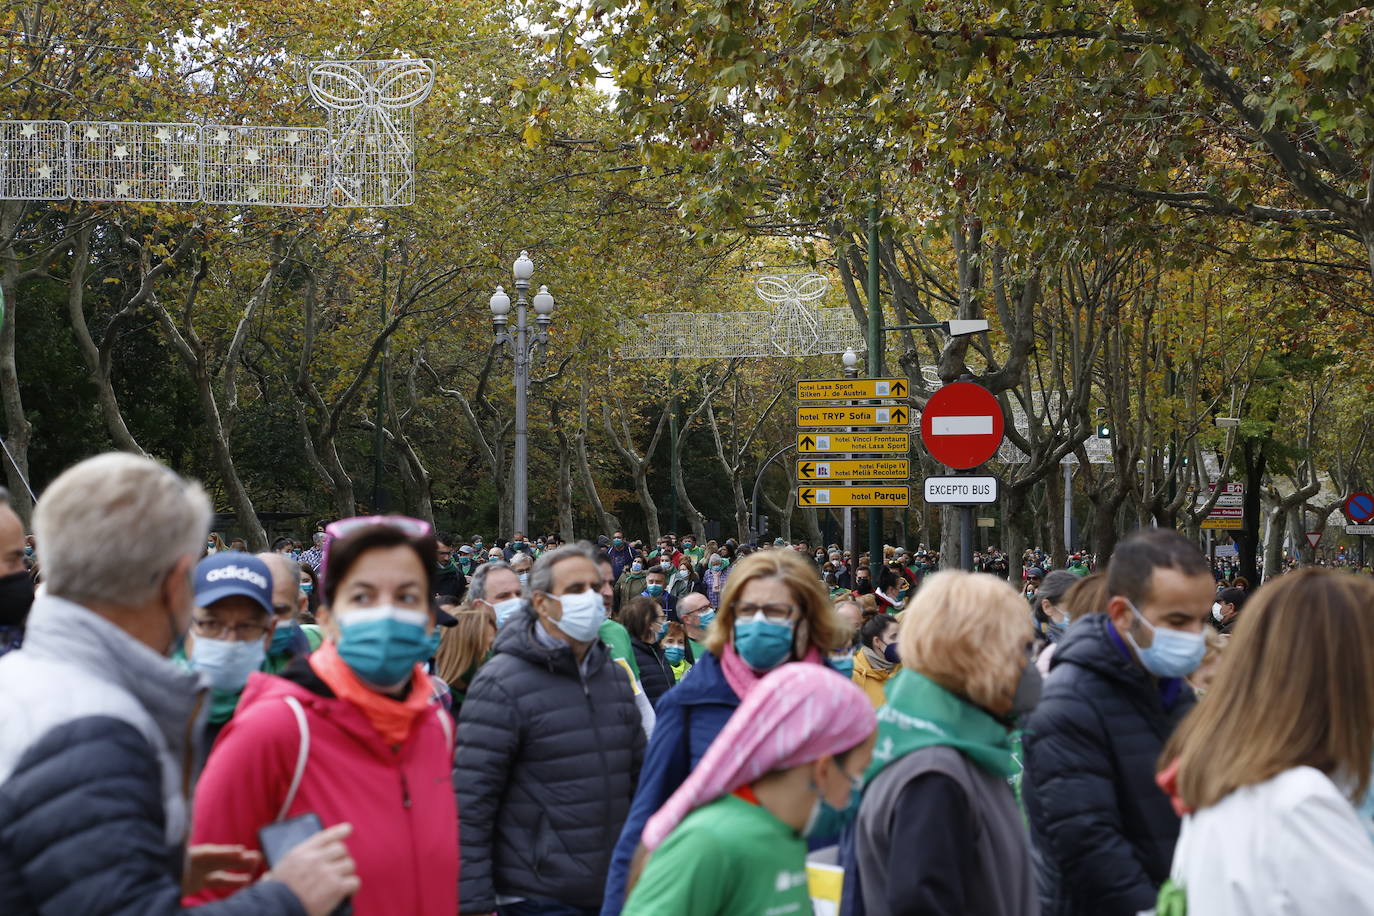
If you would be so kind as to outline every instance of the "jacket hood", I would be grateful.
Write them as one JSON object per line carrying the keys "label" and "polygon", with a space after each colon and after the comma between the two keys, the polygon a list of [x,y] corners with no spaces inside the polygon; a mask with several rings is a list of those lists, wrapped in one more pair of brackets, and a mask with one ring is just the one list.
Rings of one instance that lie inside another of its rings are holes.
{"label": "jacket hood", "polygon": [[[538,625],[538,618],[531,605],[527,603],[498,633],[493,646],[493,655],[508,654],[527,662],[575,678],[580,678],[579,666],[569,645],[561,643],[556,647],[547,646],[538,640],[533,629]],[[584,658],[585,669],[588,674],[595,673],[607,662],[609,655],[604,645],[598,640],[593,642]]]}
{"label": "jacket hood", "polygon": [[1084,617],[1073,623],[1058,644],[1051,662],[1051,670],[1062,664],[1076,664],[1117,682],[1139,687],[1150,685],[1150,675],[1133,659],[1124,655],[1108,631],[1112,626],[1109,616],[1103,613],[1095,613]]}

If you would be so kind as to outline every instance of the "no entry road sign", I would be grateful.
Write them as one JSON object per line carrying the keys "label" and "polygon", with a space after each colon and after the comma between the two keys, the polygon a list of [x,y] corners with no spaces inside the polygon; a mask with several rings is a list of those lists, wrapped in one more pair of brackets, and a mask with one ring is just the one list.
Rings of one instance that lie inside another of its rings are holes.
{"label": "no entry road sign", "polygon": [[798,504],[803,507],[829,506],[838,507],[872,507],[905,508],[910,504],[910,488],[905,486],[864,486],[821,488],[803,486],[798,489]]}
{"label": "no entry road sign", "polygon": [[911,446],[911,436],[907,433],[800,433],[797,437],[798,452],[802,454],[862,454],[867,453],[904,455],[909,453]]}
{"label": "no entry road sign", "polygon": [[911,418],[911,411],[908,407],[900,405],[891,407],[862,406],[800,407],[796,409],[796,426],[803,428],[846,426],[907,426]]}
{"label": "no entry road sign", "polygon": [[821,480],[905,480],[910,474],[910,461],[904,458],[900,459],[870,458],[866,459],[832,460],[827,461],[803,459],[797,461],[797,478],[802,481]]}
{"label": "no entry road sign", "polygon": [[1004,423],[1001,407],[994,396],[983,387],[971,382],[955,382],[940,389],[931,397],[922,414],[921,435],[925,447],[935,460],[951,468],[966,469],[977,467],[993,457],[1002,443]]}
{"label": "no entry road sign", "polygon": [[909,381],[904,378],[884,378],[880,379],[823,379],[801,380],[797,381],[797,400],[802,401],[822,401],[905,398],[909,391]]}
{"label": "no entry road sign", "polygon": [[1374,519],[1374,496],[1367,492],[1359,491],[1349,495],[1345,501],[1343,507],[1344,513],[1351,522],[1361,525]]}

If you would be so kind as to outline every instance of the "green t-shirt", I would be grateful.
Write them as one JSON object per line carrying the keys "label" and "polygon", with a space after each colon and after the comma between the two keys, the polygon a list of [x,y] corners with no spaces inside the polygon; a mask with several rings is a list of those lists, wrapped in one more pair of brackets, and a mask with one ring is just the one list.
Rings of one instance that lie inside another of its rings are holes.
{"label": "green t-shirt", "polygon": [[807,916],[812,912],[806,872],[806,844],[794,831],[763,808],[730,794],[690,813],[651,856],[623,911],[623,916]]}
{"label": "green t-shirt", "polygon": [[639,680],[641,676],[637,664],[628,632],[622,624],[608,618],[600,625],[598,633],[599,638],[609,649],[612,660],[626,664],[633,672],[635,680]]}

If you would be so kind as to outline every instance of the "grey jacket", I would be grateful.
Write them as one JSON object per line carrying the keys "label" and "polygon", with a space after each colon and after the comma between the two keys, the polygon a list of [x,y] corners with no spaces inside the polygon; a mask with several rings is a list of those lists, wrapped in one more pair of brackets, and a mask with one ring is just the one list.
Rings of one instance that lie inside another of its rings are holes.
{"label": "grey jacket", "polygon": [[[903,910],[892,905],[893,898],[911,899],[914,895],[899,890],[919,874],[923,850],[893,840],[903,811],[902,793],[919,777],[933,773],[948,777],[965,796],[973,848],[952,850],[938,848],[949,839],[945,836],[922,837],[919,841],[931,844],[930,854],[962,866],[963,912],[983,916],[1036,916],[1038,903],[1026,832],[1009,783],[972,763],[966,756],[951,747],[935,746],[916,750],[884,768],[866,788],[856,827],[855,848],[865,916],[902,916]],[[939,883],[957,880],[954,875],[945,874]]]}
{"label": "grey jacket", "polygon": [[[121,914],[152,916],[181,912],[180,874],[188,825],[188,793],[202,756],[194,736],[201,734],[206,705],[199,675],[186,672],[102,617],[75,603],[44,595],[32,605],[24,646],[0,659],[0,912],[13,916],[42,913]],[[225,901],[194,909],[203,916],[304,913],[286,885],[268,881],[242,891]]]}

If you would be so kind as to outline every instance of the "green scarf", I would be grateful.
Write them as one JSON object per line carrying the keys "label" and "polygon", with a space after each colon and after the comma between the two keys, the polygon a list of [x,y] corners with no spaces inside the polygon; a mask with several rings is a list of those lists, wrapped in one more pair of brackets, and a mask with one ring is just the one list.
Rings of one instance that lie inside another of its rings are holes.
{"label": "green scarf", "polygon": [[886,703],[877,710],[878,732],[872,763],[866,775],[866,781],[871,782],[887,765],[920,748],[935,746],[948,746],[958,750],[987,772],[1006,779],[1018,771],[1013,758],[1010,734],[1005,727],[989,714],[912,670],[904,668],[888,681],[885,689]]}

